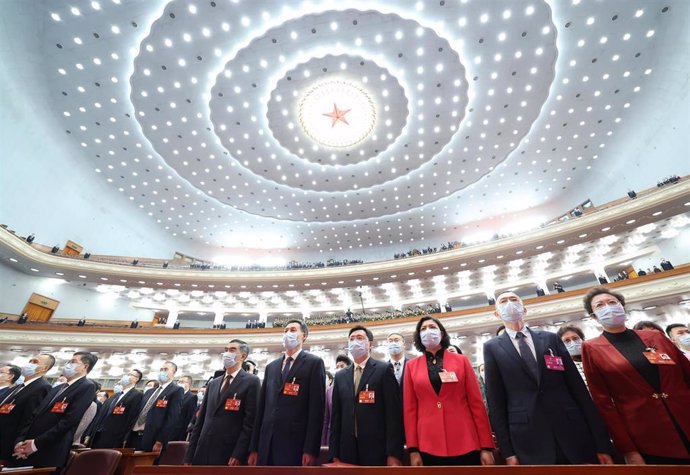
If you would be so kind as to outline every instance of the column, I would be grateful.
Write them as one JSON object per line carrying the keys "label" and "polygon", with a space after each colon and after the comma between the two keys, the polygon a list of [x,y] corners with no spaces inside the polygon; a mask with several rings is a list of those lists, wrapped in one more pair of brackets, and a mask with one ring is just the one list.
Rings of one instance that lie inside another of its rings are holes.
{"label": "column", "polygon": [[213,325],[219,325],[223,323],[224,314],[224,310],[220,309],[215,310]]}
{"label": "column", "polygon": [[173,328],[174,325],[177,321],[178,317],[178,311],[175,307],[175,309],[169,309],[169,312],[167,320],[165,327],[168,328]]}

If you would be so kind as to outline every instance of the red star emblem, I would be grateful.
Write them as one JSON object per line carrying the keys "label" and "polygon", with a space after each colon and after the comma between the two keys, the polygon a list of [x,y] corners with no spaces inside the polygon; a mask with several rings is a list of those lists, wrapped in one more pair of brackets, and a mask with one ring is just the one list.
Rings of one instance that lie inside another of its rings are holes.
{"label": "red star emblem", "polygon": [[332,118],[332,127],[334,127],[338,121],[342,121],[344,124],[349,125],[345,117],[345,115],[352,109],[343,110],[339,109],[335,103],[333,105],[333,111],[329,113],[323,113],[322,115]]}

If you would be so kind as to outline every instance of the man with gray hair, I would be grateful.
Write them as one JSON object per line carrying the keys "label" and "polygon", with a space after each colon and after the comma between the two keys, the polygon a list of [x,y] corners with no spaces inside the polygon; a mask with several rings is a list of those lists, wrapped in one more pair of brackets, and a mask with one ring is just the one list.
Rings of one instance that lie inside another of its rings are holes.
{"label": "man with gray hair", "polygon": [[185,457],[185,465],[226,465],[235,466],[246,464],[255,419],[260,387],[260,379],[255,375],[241,369],[251,350],[247,343],[238,339],[232,339],[220,355],[226,372],[215,378],[209,383],[196,420]]}

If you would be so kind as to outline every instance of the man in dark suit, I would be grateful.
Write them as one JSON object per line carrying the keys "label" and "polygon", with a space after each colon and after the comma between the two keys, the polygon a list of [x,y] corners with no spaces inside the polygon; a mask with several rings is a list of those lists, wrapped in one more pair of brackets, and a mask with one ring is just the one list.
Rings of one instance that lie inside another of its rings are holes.
{"label": "man in dark suit", "polygon": [[323,361],[318,357],[302,349],[303,344],[309,334],[307,324],[299,320],[289,320],[285,326],[283,338],[283,344],[286,350],[283,356],[273,361],[266,367],[257,410],[257,416],[248,461],[248,465],[291,466],[307,466],[314,465],[319,454],[324,412],[325,388],[325,369]]}
{"label": "man in dark suit", "polygon": [[329,458],[336,462],[343,462],[357,465],[376,466],[402,466],[403,444],[402,403],[399,386],[394,376],[392,366],[387,362],[376,360],[370,357],[373,335],[371,331],[364,326],[358,325],[349,330],[349,350],[354,359],[354,363],[345,369],[336,373],[333,388],[333,410],[329,448]]}
{"label": "man in dark suit", "polygon": [[83,415],[94,399],[95,385],[85,377],[93,368],[98,360],[96,356],[88,352],[76,352],[63,367],[62,374],[67,378],[67,382],[55,387],[48,393],[34,413],[32,418],[28,419],[18,434],[13,455],[15,459],[12,466],[63,467],[67,459],[74,435]]}
{"label": "man in dark suit", "polygon": [[181,405],[181,410],[174,436],[169,440],[185,441],[187,436],[187,428],[197,408],[197,396],[190,390],[193,382],[192,378],[189,376],[183,376],[178,379],[178,385],[183,388],[184,394]]}
{"label": "man in dark suit", "polygon": [[243,465],[246,461],[255,420],[261,382],[257,376],[243,370],[242,366],[251,351],[249,345],[242,340],[234,339],[224,348],[223,361],[226,371],[223,376],[213,379],[209,384],[193,429],[185,459],[185,464],[200,465]]}
{"label": "man in dark suit", "polygon": [[142,406],[128,439],[127,446],[146,452],[160,452],[167,447],[167,443],[173,435],[181,409],[183,394],[183,389],[172,382],[178,366],[172,361],[166,361],[162,366],[158,375],[160,386],[145,393],[142,402]]}
{"label": "man in dark suit", "polygon": [[526,310],[520,298],[514,292],[505,292],[497,298],[495,315],[505,321],[505,333],[484,343],[484,353],[486,392],[491,422],[502,454],[509,465],[613,463],[610,454],[612,450],[608,434],[578,371],[561,340],[553,333],[528,329],[524,321]]}
{"label": "man in dark suit", "polygon": [[134,369],[123,375],[116,388],[115,393],[106,401],[95,425],[92,438],[91,447],[95,449],[106,448],[119,448],[123,447],[135,423],[141,409],[143,394],[135,388],[143,376],[140,370]]}
{"label": "man in dark suit", "polygon": [[405,344],[404,335],[397,333],[390,333],[387,338],[387,345],[390,358],[390,362],[393,368],[395,377],[401,388],[401,395],[404,376],[405,365],[408,359],[405,353]]}
{"label": "man in dark suit", "polygon": [[15,441],[21,428],[25,422],[29,420],[52,387],[43,377],[53,366],[56,358],[48,354],[40,354],[30,358],[29,362],[20,370],[25,379],[23,384],[17,385],[14,390],[0,399],[0,460],[11,461],[14,449]]}
{"label": "man in dark suit", "polygon": [[0,368],[0,400],[3,400],[16,386],[16,381],[20,378],[21,374],[21,368],[15,365],[7,365]]}

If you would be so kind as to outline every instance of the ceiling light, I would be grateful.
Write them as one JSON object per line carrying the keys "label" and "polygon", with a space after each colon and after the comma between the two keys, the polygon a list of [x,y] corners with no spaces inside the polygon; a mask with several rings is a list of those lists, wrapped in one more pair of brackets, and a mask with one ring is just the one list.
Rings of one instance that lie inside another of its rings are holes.
{"label": "ceiling light", "polygon": [[55,21],[61,21],[61,17],[56,13],[51,13],[51,18]]}
{"label": "ceiling light", "polygon": [[80,11],[79,9],[75,7],[71,7],[70,11],[73,15],[78,16],[82,13]]}

